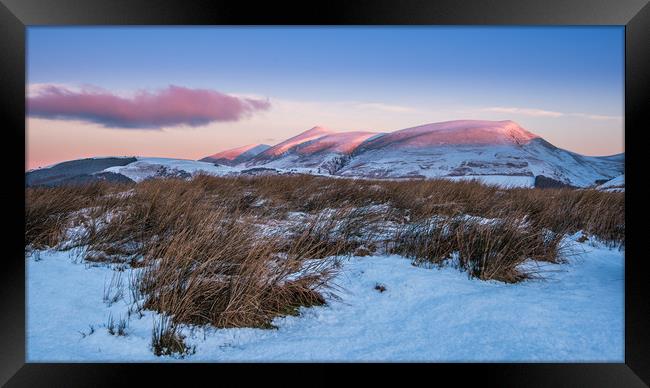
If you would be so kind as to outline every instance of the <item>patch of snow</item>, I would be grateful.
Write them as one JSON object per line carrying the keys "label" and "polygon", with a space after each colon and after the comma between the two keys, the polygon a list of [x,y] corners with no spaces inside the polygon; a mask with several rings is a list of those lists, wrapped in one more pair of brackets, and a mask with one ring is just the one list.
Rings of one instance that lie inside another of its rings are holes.
{"label": "patch of snow", "polygon": [[[340,288],[337,299],[329,299],[326,306],[301,309],[301,316],[277,318],[274,322],[278,330],[251,329],[219,329],[204,327],[182,327],[188,344],[196,347],[196,353],[186,357],[185,361],[388,361],[615,362],[624,361],[624,252],[597,244],[579,244],[574,239],[570,242],[579,255],[570,257],[569,263],[560,265],[545,264],[536,267],[546,279],[512,284],[468,279],[467,275],[452,268],[425,268],[412,266],[408,260],[396,255],[356,257],[345,260],[335,282]],[[129,296],[109,306],[102,302],[104,284],[109,283],[115,271],[107,267],[87,267],[66,252],[45,251],[27,256],[27,362],[58,361],[176,361],[174,357],[155,358],[149,346],[155,313],[147,312],[140,318],[132,316],[125,337],[109,335],[105,327],[109,313],[116,319],[127,314]],[[122,275],[127,284],[132,270],[127,268]],[[386,287],[383,293],[374,288],[380,283]],[[90,334],[89,324],[95,332]]]}

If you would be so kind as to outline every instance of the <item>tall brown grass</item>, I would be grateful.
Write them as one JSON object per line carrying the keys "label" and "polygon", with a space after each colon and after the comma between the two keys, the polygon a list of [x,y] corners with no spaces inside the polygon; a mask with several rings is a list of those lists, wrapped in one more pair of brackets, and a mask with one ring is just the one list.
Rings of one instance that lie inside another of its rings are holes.
{"label": "tall brown grass", "polygon": [[[562,260],[562,239],[565,234],[580,231],[617,246],[625,241],[624,194],[589,190],[557,189],[502,189],[470,181],[456,182],[443,180],[393,181],[338,179],[299,175],[295,176],[232,177],[198,176],[190,180],[172,179],[151,180],[129,185],[99,184],[53,188],[26,188],[25,249],[85,247],[85,260],[100,262],[121,262],[144,267],[141,276],[132,283],[132,293],[142,298],[144,307],[162,312],[176,323],[207,323],[221,327],[257,326],[269,328],[274,317],[297,313],[299,307],[322,304],[337,266],[337,256],[357,254],[366,255],[380,249],[401,254],[418,263],[441,263],[452,258],[473,277],[515,282],[528,277],[519,265],[527,260],[557,262]],[[167,349],[175,346],[173,329]]]}
{"label": "tall brown grass", "polygon": [[262,199],[266,202],[258,211],[275,216],[291,211],[316,213],[324,209],[367,206],[374,204],[388,204],[397,211],[409,216],[411,221],[420,221],[435,215],[469,214],[489,218],[502,218],[514,214],[528,215],[530,221],[560,233],[582,230],[604,240],[624,242],[624,193],[598,191],[591,189],[577,190],[568,188],[558,189],[532,189],[522,188],[506,189],[484,185],[476,181],[422,180],[400,181],[345,179],[337,179],[305,175],[292,176],[275,176],[224,178],[203,176],[195,179],[196,184],[202,184],[217,202],[231,209],[241,209],[244,196],[250,204]]}
{"label": "tall brown grass", "polygon": [[97,185],[91,185],[82,187],[33,188],[26,189],[25,228],[25,243],[26,247],[40,248],[59,244],[64,236],[65,231],[77,211],[91,205],[92,201],[103,189]]}

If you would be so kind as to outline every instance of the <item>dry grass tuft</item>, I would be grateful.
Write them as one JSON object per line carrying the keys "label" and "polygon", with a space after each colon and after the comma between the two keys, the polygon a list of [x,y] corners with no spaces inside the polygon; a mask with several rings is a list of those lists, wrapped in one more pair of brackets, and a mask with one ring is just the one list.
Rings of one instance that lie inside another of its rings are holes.
{"label": "dry grass tuft", "polygon": [[205,214],[198,225],[194,222],[178,225],[166,238],[164,244],[157,244],[148,251],[146,260],[152,263],[145,268],[141,285],[143,293],[148,296],[144,307],[169,314],[177,321],[196,324],[210,324],[220,327],[240,327],[245,326],[270,327],[272,318],[295,312],[298,307],[322,304],[325,300],[316,289],[326,283],[333,273],[332,260],[322,259],[307,263],[308,259],[324,254],[330,248],[298,241],[285,248],[284,244],[256,236],[251,225],[238,218],[228,218],[222,211]]}
{"label": "dry grass tuft", "polygon": [[390,248],[391,252],[400,254],[413,260],[415,264],[430,264],[441,265],[451,260],[461,269],[467,271],[470,276],[485,280],[496,280],[513,283],[529,277],[518,267],[528,260],[543,261],[557,263],[562,260],[562,234],[530,227],[519,218],[509,219],[490,219],[479,221],[458,217],[445,217],[412,224],[399,231],[395,240]]}
{"label": "dry grass tuft", "polygon": [[152,332],[152,347],[153,353],[157,356],[167,356],[176,355],[182,357],[195,353],[195,348],[187,346],[184,341],[185,338],[178,331],[178,326],[167,316],[163,316],[158,320],[155,319]]}

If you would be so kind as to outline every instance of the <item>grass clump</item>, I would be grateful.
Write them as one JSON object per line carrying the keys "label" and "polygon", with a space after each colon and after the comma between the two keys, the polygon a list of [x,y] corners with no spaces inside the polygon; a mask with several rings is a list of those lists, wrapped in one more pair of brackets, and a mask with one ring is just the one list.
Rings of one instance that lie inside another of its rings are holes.
{"label": "grass clump", "polygon": [[326,284],[333,273],[332,259],[312,259],[328,252],[334,253],[336,248],[298,239],[287,247],[285,242],[278,242],[257,237],[251,225],[238,218],[227,219],[227,214],[216,212],[204,216],[199,225],[194,224],[180,225],[167,237],[164,244],[158,244],[147,253],[152,264],[144,269],[141,286],[146,298],[145,307],[172,315],[176,321],[195,324],[211,324],[218,327],[268,327],[275,317],[294,311],[299,307],[323,304],[325,298],[316,290]]}
{"label": "grass clump", "polygon": [[560,261],[562,248],[561,243],[563,235],[556,233],[533,228],[523,225],[520,219],[509,219],[485,220],[481,222],[457,217],[447,217],[409,225],[399,232],[390,250],[411,259],[417,264],[431,264],[440,265],[451,260],[461,269],[467,271],[469,276],[485,280],[497,280],[512,283],[528,278],[528,274],[520,269],[520,265],[529,260],[543,261],[556,263]]}
{"label": "grass clump", "polygon": [[151,344],[153,352],[156,356],[178,356],[182,358],[195,352],[195,347],[187,346],[184,341],[185,337],[178,332],[178,326],[167,316],[162,315],[159,319],[154,320],[152,335],[152,342]]}

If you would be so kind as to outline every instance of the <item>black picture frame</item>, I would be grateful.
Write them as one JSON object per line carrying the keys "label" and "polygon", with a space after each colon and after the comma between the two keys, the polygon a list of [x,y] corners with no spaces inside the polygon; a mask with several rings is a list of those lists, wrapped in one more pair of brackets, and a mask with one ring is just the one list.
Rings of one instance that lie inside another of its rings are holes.
{"label": "black picture frame", "polygon": [[[23,240],[20,236],[24,225],[24,166],[16,162],[25,157],[25,49],[26,25],[209,25],[216,24],[239,25],[277,24],[286,25],[356,25],[411,24],[432,25],[625,25],[625,85],[626,218],[625,313],[625,362],[610,364],[555,363],[481,364],[417,364],[401,365],[401,375],[420,370],[440,382],[449,377],[466,383],[469,379],[501,386],[602,386],[633,387],[650,385],[650,297],[646,280],[648,276],[647,256],[641,249],[644,230],[636,227],[641,224],[642,216],[635,197],[642,203],[647,197],[643,187],[642,164],[644,142],[638,140],[647,129],[650,82],[648,67],[650,60],[650,7],[647,0],[560,0],[443,1],[429,2],[414,0],[337,1],[281,3],[275,2],[258,3],[212,0],[191,1],[165,0],[154,1],[138,0],[0,0],[0,88],[4,135],[7,171],[1,193],[7,212],[3,265],[0,277],[0,325],[2,344],[0,348],[0,382],[9,386],[97,386],[134,383],[137,374],[147,378],[180,379],[186,383],[204,374],[213,375],[213,384],[219,384],[214,367],[221,373],[228,367],[247,379],[255,375],[240,373],[258,365],[220,364],[49,364],[25,362],[25,269]],[[366,378],[383,378],[395,373],[395,365],[337,365],[339,372],[360,367]],[[328,372],[333,365],[308,365],[309,369],[318,369],[318,375],[301,372],[290,379],[309,383],[316,376],[319,382],[338,381],[337,374]],[[258,376],[281,376],[278,381],[286,381],[293,365],[265,364],[267,371]]]}

